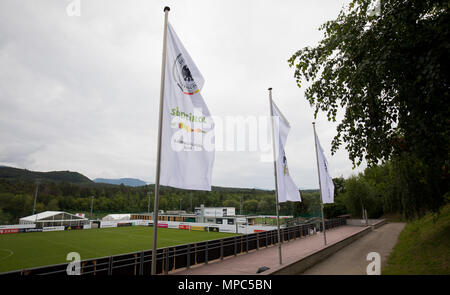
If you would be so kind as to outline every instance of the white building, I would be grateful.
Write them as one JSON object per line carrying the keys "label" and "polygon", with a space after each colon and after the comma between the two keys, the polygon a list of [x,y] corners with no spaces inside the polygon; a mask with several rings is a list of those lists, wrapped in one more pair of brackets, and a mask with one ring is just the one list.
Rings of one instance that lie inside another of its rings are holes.
{"label": "white building", "polygon": [[131,219],[131,214],[109,214],[102,218],[102,221],[127,221]]}
{"label": "white building", "polygon": [[246,216],[236,215],[235,208],[233,207],[205,207],[202,204],[201,207],[195,207],[196,222],[205,223],[226,224],[231,225],[236,223],[241,224],[254,224],[254,217],[250,216]]}
{"label": "white building", "polygon": [[199,216],[210,217],[230,217],[230,216],[234,217],[235,215],[235,208],[233,207],[204,207],[203,205],[200,207],[196,207],[195,210],[195,215]]}

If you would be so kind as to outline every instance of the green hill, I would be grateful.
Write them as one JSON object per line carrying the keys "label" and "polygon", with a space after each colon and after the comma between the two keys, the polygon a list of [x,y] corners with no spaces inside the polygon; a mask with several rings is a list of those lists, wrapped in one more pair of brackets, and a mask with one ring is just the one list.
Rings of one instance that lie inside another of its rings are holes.
{"label": "green hill", "polygon": [[90,184],[94,182],[89,178],[77,172],[65,171],[38,172],[29,170],[2,166],[0,169],[0,179],[16,180],[23,181],[31,181],[33,182],[37,180],[44,182],[48,181],[55,182],[67,182],[77,184]]}
{"label": "green hill", "polygon": [[448,204],[442,208],[439,214],[434,213],[430,213],[421,218],[408,223],[400,235],[399,239],[390,256],[386,266],[383,270],[383,274],[391,275],[395,274],[408,275],[406,274],[421,275],[450,275],[450,204]]}

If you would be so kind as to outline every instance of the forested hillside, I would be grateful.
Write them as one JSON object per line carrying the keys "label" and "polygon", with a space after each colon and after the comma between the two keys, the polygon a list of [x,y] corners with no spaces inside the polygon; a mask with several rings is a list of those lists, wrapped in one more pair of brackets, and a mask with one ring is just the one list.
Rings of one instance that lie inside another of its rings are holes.
{"label": "forested hillside", "polygon": [[[109,213],[118,213],[147,212],[150,193],[150,211],[152,211],[154,200],[154,185],[150,185],[135,187],[91,182],[87,177],[75,172],[33,172],[24,170],[23,174],[18,173],[15,177],[11,173],[0,176],[0,224],[16,223],[20,217],[31,215],[37,185],[38,189],[36,211],[57,210],[72,212],[90,212],[91,196],[94,196],[94,212],[96,216]],[[369,218],[376,218],[388,214],[394,214],[403,219],[411,219],[420,214],[416,211],[418,200],[408,193],[411,188],[404,185],[404,175],[394,170],[396,163],[388,162],[384,164],[367,168],[364,172],[345,179],[341,177],[333,179],[335,190],[335,199],[333,204],[325,204],[324,211],[326,219],[349,213],[355,217],[361,217],[363,207],[367,210]],[[237,214],[254,214],[275,215],[275,191],[247,188],[237,188],[212,186],[212,191],[193,191],[164,187],[160,188],[160,210],[184,210],[191,212],[202,204],[211,207],[215,206],[235,207]],[[307,217],[321,217],[319,190],[301,190],[302,203],[289,202],[280,204],[280,214]],[[41,177],[38,186],[34,178],[22,174],[51,176],[46,178]],[[410,171],[410,175],[414,175],[414,171]]]}
{"label": "forested hillside", "polygon": [[94,183],[89,178],[77,172],[65,171],[38,172],[22,169],[12,167],[0,166],[0,178],[5,179],[19,180],[26,181],[42,181],[65,182],[76,183],[80,184],[89,183]]}
{"label": "forested hillside", "polygon": [[[150,192],[150,207],[152,212],[154,197],[154,185],[135,187],[99,183],[95,183],[79,173],[71,173],[80,177],[66,178],[62,181],[68,172],[56,172],[52,174],[23,170],[15,175],[3,173],[0,179],[0,224],[16,223],[20,217],[32,214],[35,191],[38,186],[36,211],[40,212],[48,210],[61,210],[71,212],[90,212],[91,196],[94,196],[94,212],[113,213],[147,212]],[[207,206],[220,206],[235,207],[238,214],[275,214],[275,195],[273,191],[245,188],[213,187],[211,192],[181,190],[168,187],[161,187],[160,210],[176,210],[180,209],[192,212],[195,207],[203,204]],[[313,190],[302,192],[304,203],[293,203],[281,204],[280,214],[285,215],[320,216],[320,210],[318,192]],[[54,178],[41,177],[37,186],[34,175],[45,176],[50,175]],[[79,179],[85,179],[89,180],[80,183]]]}

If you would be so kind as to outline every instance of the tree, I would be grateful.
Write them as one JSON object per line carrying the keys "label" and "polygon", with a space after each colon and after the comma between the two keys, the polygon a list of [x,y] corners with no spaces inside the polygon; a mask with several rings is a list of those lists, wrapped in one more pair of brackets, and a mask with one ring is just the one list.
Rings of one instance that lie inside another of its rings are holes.
{"label": "tree", "polygon": [[371,190],[370,186],[366,183],[361,176],[354,176],[349,178],[346,182],[346,191],[344,195],[344,202],[349,212],[354,216],[358,216],[363,217],[362,213],[363,207],[368,210],[368,201],[371,197]]}
{"label": "tree", "polygon": [[261,199],[263,200],[260,200],[257,206],[257,212],[261,214],[269,214],[277,209],[272,205],[274,205],[273,202],[270,202],[265,199]]}
{"label": "tree", "polygon": [[256,200],[252,199],[253,200],[247,200],[243,202],[243,208],[245,212],[245,214],[255,214],[257,211],[258,203],[260,203]]}
{"label": "tree", "polygon": [[316,192],[301,192],[302,200],[301,204],[300,202],[301,207],[301,211],[299,212],[301,216],[310,218],[311,217],[320,217],[321,215],[320,195],[319,191],[314,191]]}
{"label": "tree", "polygon": [[437,210],[443,203],[445,193],[449,191],[450,121],[449,93],[450,35],[450,15],[448,11],[448,0],[384,0],[380,2],[379,13],[371,13],[378,0],[353,0],[347,9],[342,10],[336,19],[325,23],[320,28],[324,33],[324,37],[315,48],[306,47],[296,52],[288,61],[291,67],[295,66],[294,76],[300,88],[305,80],[312,84],[305,90],[305,97],[315,109],[315,117],[319,111],[326,112],[329,121],[335,121],[339,109],[344,108],[344,116],[337,128],[337,134],[331,143],[334,154],[344,141],[354,166],[360,165],[364,158],[370,166],[394,159],[403,163],[408,162],[422,186],[420,192],[409,191],[413,200],[423,200],[418,203],[413,203],[414,211],[418,212],[424,203],[428,209]]}
{"label": "tree", "polygon": [[54,198],[52,199],[51,199],[47,205],[47,210],[52,211],[59,211],[59,204],[58,199]]}
{"label": "tree", "polygon": [[222,205],[224,206],[222,207],[234,207],[236,211],[239,210],[239,205],[240,207],[239,201],[238,201],[234,199],[228,199],[224,201],[223,201]]}
{"label": "tree", "polygon": [[335,199],[339,194],[341,194],[345,192],[345,180],[342,175],[341,177],[331,179],[333,180],[334,188],[334,195]]}
{"label": "tree", "polygon": [[13,219],[14,221],[14,218],[11,214],[4,212],[0,207],[0,224],[9,224]]}

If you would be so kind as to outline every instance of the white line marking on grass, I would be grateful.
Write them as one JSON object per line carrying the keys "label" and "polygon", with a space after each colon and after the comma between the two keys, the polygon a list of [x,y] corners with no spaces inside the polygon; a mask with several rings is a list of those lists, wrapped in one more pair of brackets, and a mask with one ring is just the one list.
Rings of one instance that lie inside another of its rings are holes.
{"label": "white line marking on grass", "polygon": [[0,257],[0,260],[3,260],[8,258],[12,256],[13,254],[14,256],[14,252],[10,249],[0,249],[1,252],[9,252],[9,255],[4,257]]}

